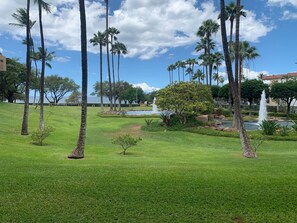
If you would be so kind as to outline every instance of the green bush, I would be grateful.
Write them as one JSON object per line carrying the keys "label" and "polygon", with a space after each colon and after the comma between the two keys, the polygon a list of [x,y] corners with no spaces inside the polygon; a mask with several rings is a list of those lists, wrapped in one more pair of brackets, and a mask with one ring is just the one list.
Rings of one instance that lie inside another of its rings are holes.
{"label": "green bush", "polygon": [[278,127],[278,125],[274,122],[270,120],[264,120],[260,126],[263,135],[273,135],[275,134]]}
{"label": "green bush", "polygon": [[43,145],[43,141],[54,131],[54,128],[50,126],[46,126],[48,127],[44,127],[44,129],[38,129],[32,133],[31,138],[33,142],[33,144],[42,146]]}
{"label": "green bush", "polygon": [[150,127],[152,125],[153,119],[145,119],[145,121],[148,127]]}
{"label": "green bush", "polygon": [[281,125],[280,130],[279,132],[281,136],[288,136],[289,134],[290,128],[287,126],[282,126]]}
{"label": "green bush", "polygon": [[116,138],[112,139],[112,143],[115,144],[120,145],[123,150],[122,154],[124,155],[126,154],[126,150],[131,147],[137,145],[138,142],[142,140],[139,136],[139,138],[134,138],[129,135],[130,134],[126,134],[124,135],[119,136]]}

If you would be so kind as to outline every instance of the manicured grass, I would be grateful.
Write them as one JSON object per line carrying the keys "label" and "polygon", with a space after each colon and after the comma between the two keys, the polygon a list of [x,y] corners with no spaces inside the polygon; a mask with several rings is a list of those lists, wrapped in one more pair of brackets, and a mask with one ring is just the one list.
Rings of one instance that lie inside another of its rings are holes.
{"label": "manicured grass", "polygon": [[[296,142],[265,141],[259,150],[257,159],[242,159],[239,139],[233,138],[215,137],[186,132],[145,132],[140,130],[140,125],[146,125],[143,118],[114,118],[97,116],[98,108],[89,108],[88,113],[86,156],[84,160],[68,160],[67,156],[75,146],[80,120],[80,107],[45,107],[46,124],[52,125],[56,130],[46,141],[43,147],[32,145],[30,136],[21,136],[20,131],[23,105],[0,104],[0,206],[0,222],[146,222],[262,222],[297,222],[296,206],[297,180],[297,151]],[[110,143],[113,137],[127,132],[135,136],[141,136],[143,140],[135,147],[130,148],[126,156],[120,155],[121,149]],[[38,111],[30,107],[30,132],[38,126]]]}

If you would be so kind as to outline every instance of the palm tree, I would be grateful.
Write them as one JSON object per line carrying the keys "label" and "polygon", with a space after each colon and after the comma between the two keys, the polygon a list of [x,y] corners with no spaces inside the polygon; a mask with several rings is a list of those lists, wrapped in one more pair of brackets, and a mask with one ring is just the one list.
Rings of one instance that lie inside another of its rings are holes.
{"label": "palm tree", "polygon": [[181,61],[181,64],[180,65],[183,71],[183,81],[185,81],[184,77],[185,75],[186,62],[185,61]]}
{"label": "palm tree", "polygon": [[181,61],[177,61],[175,64],[175,65],[178,70],[178,80],[180,83],[180,69],[182,65],[182,62]]}
{"label": "palm tree", "polygon": [[219,73],[218,75],[219,70],[219,66],[223,65],[222,64],[222,60],[223,62],[224,58],[223,54],[219,53],[221,52],[218,52],[214,53],[214,69],[218,72],[213,76],[215,77],[213,77],[216,82],[217,80],[217,84],[218,86],[219,78]]}
{"label": "palm tree", "polygon": [[[229,81],[231,87],[232,95],[234,102],[234,111],[238,120],[239,126],[238,124],[239,129],[241,142],[243,151],[243,156],[248,158],[252,158],[256,157],[256,155],[251,146],[249,140],[248,136],[244,127],[243,122],[238,94],[238,90],[236,87],[233,76],[232,67],[227,39],[225,19],[225,2],[224,0],[220,0],[220,10],[221,14],[220,19],[221,23],[222,45],[223,45],[225,61],[226,65],[227,73]],[[239,29],[240,7],[240,0],[237,0],[236,23],[237,23],[236,28],[236,46],[237,44],[236,50],[238,50],[239,36]],[[238,56],[238,52],[237,51],[236,56]]]}
{"label": "palm tree", "polygon": [[[38,51],[37,52],[33,51],[31,54],[31,58],[34,62],[35,66],[35,78],[38,79],[38,72],[37,63],[38,61],[42,61],[42,48],[40,47],[38,47]],[[55,56],[55,52],[52,52],[54,51],[48,53],[46,48],[45,51],[45,64],[48,68],[52,69],[52,67],[50,63],[48,62],[53,60]],[[35,87],[34,94],[33,104],[35,104],[36,97],[36,93],[37,89]],[[39,84],[39,92],[41,91],[40,86]]]}
{"label": "palm tree", "polygon": [[186,70],[186,75],[189,75],[189,80],[192,81],[193,79],[193,74],[194,74],[193,70],[191,66],[189,66]]}
{"label": "palm tree", "polygon": [[39,18],[40,33],[42,54],[42,64],[41,68],[40,87],[40,112],[39,129],[44,129],[44,88],[45,68],[45,64],[46,56],[44,38],[43,28],[42,17],[42,12],[43,8],[46,12],[50,13],[51,11],[50,6],[51,5],[42,0],[34,0],[34,4],[38,4]]}
{"label": "palm tree", "polygon": [[[186,63],[190,66],[187,68],[191,68],[192,69],[187,69],[186,72],[186,74],[190,75],[189,76],[189,81],[192,81],[193,80],[194,68],[195,64],[197,64],[197,61],[194,59],[189,58],[189,59],[186,60]],[[191,71],[192,72],[187,72],[187,71]]]}
{"label": "palm tree", "polygon": [[118,79],[119,91],[118,89],[119,93],[119,110],[121,110],[121,91],[120,74],[120,56],[122,55],[126,55],[128,52],[126,47],[123,43],[119,42],[116,42],[112,47],[111,51],[112,51],[113,54],[117,54],[118,58],[118,63],[117,67]]}
{"label": "palm tree", "polygon": [[24,42],[25,43],[27,47],[26,52],[26,76],[25,95],[25,99],[23,116],[21,132],[21,135],[29,135],[28,128],[29,106],[30,81],[31,71],[31,60],[30,56],[33,46],[33,41],[31,37],[31,30],[35,23],[35,21],[31,21],[30,18],[30,0],[27,0],[27,7],[26,9],[22,8],[17,9],[17,12],[12,14],[12,18],[16,19],[17,23],[9,23],[9,25],[12,25],[20,27],[26,27],[26,38]]}
{"label": "palm tree", "polygon": [[87,33],[86,24],[85,5],[84,0],[79,0],[80,15],[81,27],[81,50],[82,72],[82,96],[81,117],[81,122],[78,140],[75,148],[69,156],[68,154],[68,158],[73,159],[79,159],[84,158],[84,154],[85,142],[86,135],[87,113],[87,90],[88,72],[87,67],[88,69],[87,52]]}
{"label": "palm tree", "polygon": [[170,64],[167,68],[168,73],[169,77],[169,84],[171,84],[172,83],[171,78],[171,66]]}
{"label": "palm tree", "polygon": [[106,34],[104,31],[103,33],[99,31],[98,30],[97,34],[95,33],[93,38],[91,40],[90,38],[90,43],[92,43],[94,47],[95,46],[99,45],[100,51],[100,103],[101,111],[103,111],[103,77],[102,62],[103,46],[106,46]]}
{"label": "palm tree", "polygon": [[[202,37],[200,38],[205,38],[207,48],[206,49],[206,53],[208,56],[209,63],[211,60],[210,56],[212,47],[211,46],[211,35],[217,33],[219,29],[219,25],[216,21],[209,19],[205,21],[204,21],[197,31],[197,36]],[[212,70],[212,65],[210,64],[208,64],[209,74],[209,78],[210,84],[211,86],[211,82],[212,78],[211,76]]]}
{"label": "palm tree", "polygon": [[198,83],[202,83],[202,81],[205,77],[205,75],[199,68],[194,75],[193,79],[198,79]]}
{"label": "palm tree", "polygon": [[[117,36],[120,32],[119,30],[114,27],[109,27],[108,31],[111,41],[110,40],[111,46],[112,48],[115,40],[116,42],[117,40]],[[112,62],[112,68],[113,84],[113,89],[115,93],[116,91],[115,79],[114,64],[114,52],[113,54],[111,50]],[[116,110],[116,105],[115,94],[114,97],[114,110]]]}
{"label": "palm tree", "polygon": [[112,94],[113,96],[112,83],[111,78],[110,65],[109,48],[109,26],[108,22],[109,10],[109,0],[104,0],[106,4],[106,43],[107,59],[108,76],[108,77],[110,92],[109,100],[110,102],[110,110],[111,112],[113,108],[112,103]]}

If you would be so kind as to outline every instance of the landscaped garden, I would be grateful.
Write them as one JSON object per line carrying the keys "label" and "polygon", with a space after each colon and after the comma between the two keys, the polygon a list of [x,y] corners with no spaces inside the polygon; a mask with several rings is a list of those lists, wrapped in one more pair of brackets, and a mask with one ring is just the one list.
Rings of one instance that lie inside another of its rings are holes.
{"label": "landscaped garden", "polygon": [[[20,126],[23,109],[23,105],[0,103],[0,166],[1,170],[0,193],[0,222],[262,222],[297,222],[296,208],[297,180],[296,174],[297,168],[296,161],[297,153],[295,141],[281,141],[265,140],[258,149],[256,159],[247,159],[242,157],[242,151],[239,138],[233,138],[203,135],[186,131],[144,131],[147,118],[123,116],[97,116],[99,108],[88,108],[87,135],[85,153],[85,158],[80,160],[71,160],[66,157],[75,146],[79,129],[80,117],[80,107],[45,106],[45,123],[55,128],[50,136],[45,139],[44,146],[34,145],[30,136],[20,136]],[[120,147],[112,143],[113,138],[127,133],[136,138],[141,137],[142,141],[127,150],[126,155],[122,155]],[[30,133],[38,128],[39,111],[30,106],[29,129]],[[160,117],[153,117],[153,123],[160,122]]]}

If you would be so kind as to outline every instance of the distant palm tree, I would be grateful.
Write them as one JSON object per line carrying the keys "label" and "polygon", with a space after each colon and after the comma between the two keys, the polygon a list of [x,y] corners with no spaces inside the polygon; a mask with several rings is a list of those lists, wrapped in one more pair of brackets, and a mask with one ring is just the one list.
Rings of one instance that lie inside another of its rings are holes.
{"label": "distant palm tree", "polygon": [[[194,59],[189,58],[189,59],[186,60],[186,64],[187,63],[189,67],[187,67],[192,69],[187,69],[186,71],[186,75],[187,73],[189,76],[189,81],[192,81],[193,80],[194,68],[195,64],[197,64],[197,61]],[[187,71],[191,71],[189,72],[187,72]]]}
{"label": "distant palm tree", "polygon": [[205,74],[199,69],[194,73],[194,75],[193,79],[198,79],[198,83],[202,83],[203,79],[205,78]]}
{"label": "distant palm tree", "polygon": [[209,63],[206,65],[208,65],[209,73],[209,80],[211,86],[212,76],[212,72],[211,55],[210,57],[212,47],[211,46],[211,38],[212,34],[217,33],[219,29],[219,25],[216,21],[209,19],[205,21],[204,21],[197,31],[197,36],[202,37],[200,38],[205,38],[206,44],[206,53],[208,56],[206,57]]}
{"label": "distant palm tree", "polygon": [[92,43],[94,47],[95,46],[99,45],[100,51],[100,103],[101,111],[103,111],[103,72],[102,67],[103,69],[102,62],[103,46],[106,46],[106,34],[107,33],[98,31],[97,34],[95,33],[93,38],[91,40],[90,38],[90,43]]}
{"label": "distant palm tree", "polygon": [[81,122],[78,140],[75,148],[69,156],[68,154],[68,158],[73,159],[79,159],[84,158],[85,140],[86,136],[87,114],[87,90],[88,72],[87,67],[88,69],[87,52],[87,33],[86,24],[85,5],[84,0],[79,0],[80,15],[81,27],[81,50],[82,72],[82,96],[81,117]]}
{"label": "distant palm tree", "polygon": [[109,0],[104,0],[106,4],[106,12],[105,17],[106,15],[106,41],[107,59],[108,77],[110,92],[109,100],[110,102],[110,111],[112,111],[113,107],[112,98],[113,92],[112,88],[112,84],[110,68],[109,46],[109,22],[108,18],[109,14]]}
{"label": "distant palm tree", "polygon": [[[108,31],[110,38],[111,47],[113,47],[114,41],[118,40],[117,39],[117,35],[121,32],[119,30],[114,27],[110,27],[109,26]],[[115,77],[114,66],[115,68],[114,63],[114,55],[111,50],[112,64],[112,69],[113,85],[113,92],[116,92]],[[114,94],[114,110],[116,110],[116,103],[115,98],[116,98]]]}
{"label": "distant palm tree", "polygon": [[219,77],[220,77],[218,73],[219,71],[219,66],[221,66],[224,59],[224,57],[222,53],[218,52],[214,53],[214,69],[218,72],[213,76],[215,77],[213,77],[216,82],[217,80],[217,86],[219,81]]}
{"label": "distant palm tree", "polygon": [[175,64],[175,65],[178,70],[178,80],[180,83],[180,69],[182,65],[182,61],[177,61]]}
{"label": "distant palm tree", "polygon": [[34,3],[38,5],[39,16],[40,36],[41,40],[42,58],[41,74],[40,81],[40,112],[39,129],[44,129],[44,88],[45,68],[45,64],[46,56],[44,38],[43,28],[42,17],[42,12],[43,8],[46,12],[50,13],[51,11],[50,6],[51,5],[42,0],[34,0]]}
{"label": "distant palm tree", "polygon": [[118,88],[119,96],[119,110],[121,110],[121,90],[120,73],[120,56],[122,55],[126,55],[128,52],[126,47],[123,43],[119,42],[116,42],[112,47],[111,51],[112,51],[113,54],[117,54],[118,58],[117,72],[118,74],[118,82],[119,90]]}
{"label": "distant palm tree", "polygon": [[191,66],[189,66],[186,70],[186,76],[187,74],[190,78],[188,79],[191,81],[193,81],[193,76],[194,72]]}
{"label": "distant palm tree", "polygon": [[183,81],[185,81],[184,77],[185,75],[186,62],[185,61],[181,61],[181,65],[180,65],[183,71]]}

